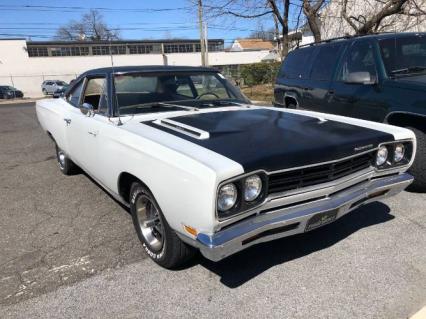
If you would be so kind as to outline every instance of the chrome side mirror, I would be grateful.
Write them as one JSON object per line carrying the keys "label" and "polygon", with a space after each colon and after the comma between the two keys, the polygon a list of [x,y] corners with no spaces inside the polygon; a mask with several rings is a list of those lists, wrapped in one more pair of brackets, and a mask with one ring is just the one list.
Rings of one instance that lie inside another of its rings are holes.
{"label": "chrome side mirror", "polygon": [[80,110],[84,115],[89,116],[90,116],[94,115],[94,109],[92,105],[88,103],[84,103],[80,106]]}

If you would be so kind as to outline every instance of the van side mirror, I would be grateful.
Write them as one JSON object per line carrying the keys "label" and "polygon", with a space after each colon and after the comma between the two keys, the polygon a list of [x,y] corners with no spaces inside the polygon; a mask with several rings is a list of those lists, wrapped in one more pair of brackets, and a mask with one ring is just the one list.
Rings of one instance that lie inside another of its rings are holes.
{"label": "van side mirror", "polygon": [[83,103],[80,107],[80,110],[83,114],[87,116],[91,116],[94,115],[94,108],[91,104],[87,103]]}
{"label": "van side mirror", "polygon": [[353,72],[349,73],[345,81],[345,83],[350,84],[358,84],[369,85],[373,85],[377,83],[377,79],[368,72],[367,71],[363,71],[361,72]]}

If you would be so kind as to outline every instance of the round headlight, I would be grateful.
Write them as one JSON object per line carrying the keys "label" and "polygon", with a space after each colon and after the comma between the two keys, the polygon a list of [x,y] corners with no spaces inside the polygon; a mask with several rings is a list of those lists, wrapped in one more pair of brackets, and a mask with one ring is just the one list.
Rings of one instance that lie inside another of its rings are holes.
{"label": "round headlight", "polygon": [[398,144],[395,146],[394,153],[394,162],[400,162],[404,157],[405,149],[403,144]]}
{"label": "round headlight", "polygon": [[386,161],[388,156],[388,150],[386,146],[382,146],[378,149],[376,157],[376,165],[379,166],[383,165]]}
{"label": "round headlight", "polygon": [[252,201],[256,199],[260,194],[262,189],[262,182],[261,178],[257,175],[252,175],[254,176],[247,177],[244,182],[244,197],[245,201]]}
{"label": "round headlight", "polygon": [[237,189],[235,185],[231,183],[223,186],[219,189],[217,203],[218,210],[222,211],[226,211],[230,209],[235,205],[237,198]]}

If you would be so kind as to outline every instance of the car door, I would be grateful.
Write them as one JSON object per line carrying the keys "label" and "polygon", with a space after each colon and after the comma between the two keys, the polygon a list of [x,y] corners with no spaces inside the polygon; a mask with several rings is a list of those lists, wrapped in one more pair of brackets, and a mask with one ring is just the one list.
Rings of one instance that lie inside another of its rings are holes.
{"label": "car door", "polygon": [[312,67],[310,71],[309,79],[303,90],[303,108],[320,112],[327,112],[327,106],[330,93],[330,89],[332,78],[337,67],[337,62],[343,48],[343,43],[339,42],[334,43],[329,43],[317,46],[314,54]]}
{"label": "car door", "polygon": [[[70,105],[70,109],[68,114],[70,123],[67,130],[67,139],[69,147],[69,152],[73,160],[86,171],[95,178],[99,178],[99,175],[97,162],[99,158],[98,149],[98,141],[104,125],[108,125],[108,120],[101,110],[107,109],[106,89],[106,77],[102,75],[85,78],[82,82],[81,96],[76,101],[69,100]],[[91,106],[93,110],[85,114],[80,110],[84,103],[85,107]]]}
{"label": "car door", "polygon": [[329,100],[328,107],[328,112],[341,115],[372,120],[375,121],[380,121],[386,105],[381,93],[380,79],[377,66],[377,49],[371,40],[364,39],[355,41],[348,47],[342,59],[330,90],[332,93]]}

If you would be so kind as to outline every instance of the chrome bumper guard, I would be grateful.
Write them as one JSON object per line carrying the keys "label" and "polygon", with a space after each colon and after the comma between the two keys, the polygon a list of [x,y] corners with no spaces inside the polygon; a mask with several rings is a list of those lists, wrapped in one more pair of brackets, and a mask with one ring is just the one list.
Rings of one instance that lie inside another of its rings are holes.
{"label": "chrome bumper guard", "polygon": [[276,207],[276,209],[269,209],[264,213],[261,212],[255,216],[250,217],[215,233],[211,235],[200,233],[195,240],[189,243],[188,238],[183,239],[190,244],[199,248],[202,254],[207,258],[214,261],[218,261],[258,243],[264,242],[305,232],[305,228],[308,221],[311,217],[319,213],[336,211],[336,220],[353,210],[367,203],[395,195],[403,190],[413,181],[413,177],[406,173],[401,174],[375,178],[364,183],[353,186],[322,199],[310,202],[293,207]]}

